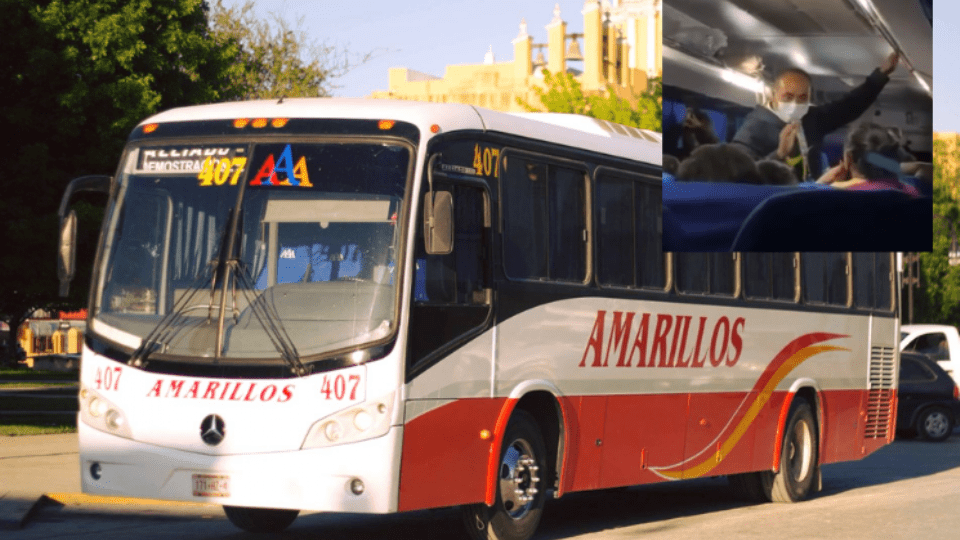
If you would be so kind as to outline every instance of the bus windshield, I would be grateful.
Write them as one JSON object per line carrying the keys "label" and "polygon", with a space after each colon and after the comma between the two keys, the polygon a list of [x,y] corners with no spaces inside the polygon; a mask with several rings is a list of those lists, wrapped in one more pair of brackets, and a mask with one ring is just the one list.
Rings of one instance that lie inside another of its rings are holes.
{"label": "bus windshield", "polygon": [[396,230],[410,168],[411,147],[392,141],[375,142],[367,139],[357,142],[232,144],[228,143],[137,146],[127,151],[115,201],[106,216],[104,247],[96,290],[93,332],[134,350],[150,341],[152,357],[274,359],[292,353],[301,359],[385,339],[397,328],[398,243],[403,236]]}

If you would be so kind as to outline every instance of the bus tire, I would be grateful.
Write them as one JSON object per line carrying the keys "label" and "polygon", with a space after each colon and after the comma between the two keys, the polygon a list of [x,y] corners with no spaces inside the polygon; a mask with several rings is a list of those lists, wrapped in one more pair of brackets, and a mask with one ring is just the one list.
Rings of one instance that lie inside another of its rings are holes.
{"label": "bus tire", "polygon": [[774,502],[798,502],[804,500],[815,490],[818,476],[818,440],[817,429],[811,405],[804,398],[798,397],[792,402],[781,448],[779,471],[762,475],[770,500]]}
{"label": "bus tire", "polygon": [[540,429],[532,415],[522,410],[517,410],[512,415],[503,436],[494,505],[490,507],[483,503],[468,505],[463,507],[464,524],[469,536],[475,540],[526,540],[533,536],[539,523],[545,499],[545,489],[547,472],[545,447]]}
{"label": "bus tire", "polygon": [[274,509],[246,507],[223,506],[224,511],[229,520],[237,527],[246,531],[256,533],[281,532],[290,526],[299,514],[299,510]]}
{"label": "bus tire", "polygon": [[752,472],[731,475],[727,478],[732,489],[738,498],[750,502],[770,502],[764,487],[763,476],[766,473],[760,472]]}
{"label": "bus tire", "polygon": [[940,442],[946,440],[952,432],[953,426],[953,419],[950,413],[947,409],[940,407],[931,407],[919,413],[916,424],[916,432],[920,435],[922,439],[934,442]]}

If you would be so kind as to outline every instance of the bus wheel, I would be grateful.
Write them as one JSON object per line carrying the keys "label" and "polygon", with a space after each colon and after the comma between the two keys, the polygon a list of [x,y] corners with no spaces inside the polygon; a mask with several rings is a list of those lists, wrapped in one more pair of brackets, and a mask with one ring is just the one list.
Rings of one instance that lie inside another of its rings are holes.
{"label": "bus wheel", "polygon": [[953,420],[948,411],[939,407],[932,407],[922,412],[917,419],[916,430],[922,438],[931,441],[938,442],[946,440],[951,435],[953,424]]}
{"label": "bus wheel", "polygon": [[797,397],[793,402],[785,430],[780,459],[779,472],[762,475],[769,494],[769,500],[776,502],[796,502],[806,499],[815,488],[818,471],[818,440],[816,426],[811,406],[805,399]]}
{"label": "bus wheel", "polygon": [[546,470],[544,445],[539,427],[533,417],[525,411],[519,410],[513,413],[505,431],[502,445],[495,503],[491,508],[482,503],[465,506],[463,515],[468,534],[475,540],[526,540],[534,534],[540,519],[545,499],[544,491]]}
{"label": "bus wheel", "polygon": [[237,527],[249,532],[261,533],[270,532],[280,532],[290,526],[299,514],[299,510],[274,509],[245,507],[223,506],[224,511],[229,520]]}

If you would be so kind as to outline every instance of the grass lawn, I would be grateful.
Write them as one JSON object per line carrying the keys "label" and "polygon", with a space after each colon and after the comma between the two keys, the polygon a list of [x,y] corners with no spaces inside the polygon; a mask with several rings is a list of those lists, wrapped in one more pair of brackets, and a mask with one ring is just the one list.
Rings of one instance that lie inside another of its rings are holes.
{"label": "grass lawn", "polygon": [[14,396],[6,395],[0,395],[0,411],[8,412],[17,411],[59,411],[76,412],[78,409],[78,400],[75,393],[73,396],[59,396],[45,397],[19,394]]}
{"label": "grass lawn", "polygon": [[13,416],[0,415],[0,436],[13,436],[70,433],[76,432],[76,413],[71,414],[55,415]]}
{"label": "grass lawn", "polygon": [[43,381],[39,382],[27,381],[5,381],[0,378],[0,390],[7,389],[30,388],[59,387],[71,384],[72,381]]}
{"label": "grass lawn", "polygon": [[[14,436],[65,433],[76,432],[77,388],[33,390],[14,394],[0,394],[0,411],[8,412],[21,411],[65,411],[61,414],[30,415],[26,414],[0,414],[0,436]],[[37,371],[27,368],[0,368],[0,390],[11,390],[69,385],[78,381],[78,374],[74,372]]]}
{"label": "grass lawn", "polygon": [[75,372],[41,371],[34,370],[24,367],[11,368],[7,367],[0,367],[0,384],[18,381],[43,381],[44,383],[61,382],[77,382],[79,379],[79,374]]}

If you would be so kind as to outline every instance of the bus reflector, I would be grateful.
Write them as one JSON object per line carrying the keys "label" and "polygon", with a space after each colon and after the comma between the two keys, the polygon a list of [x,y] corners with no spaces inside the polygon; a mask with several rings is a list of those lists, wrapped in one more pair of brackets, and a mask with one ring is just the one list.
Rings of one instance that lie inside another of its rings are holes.
{"label": "bus reflector", "polygon": [[243,128],[245,127],[249,124],[250,120],[246,118],[239,118],[234,120],[233,124],[235,128]]}
{"label": "bus reflector", "polygon": [[276,128],[280,128],[284,127],[287,123],[289,119],[285,118],[274,118],[271,123],[272,127]]}
{"label": "bus reflector", "polygon": [[256,129],[262,128],[266,126],[268,122],[268,119],[264,118],[258,118],[253,120],[252,125],[253,128],[258,128]]}
{"label": "bus reflector", "polygon": [[390,130],[395,125],[395,121],[391,120],[381,120],[378,122],[378,126],[380,130]]}
{"label": "bus reflector", "polygon": [[148,124],[143,127],[143,132],[146,134],[152,133],[154,131],[158,128],[158,124],[154,123],[150,124]]}

